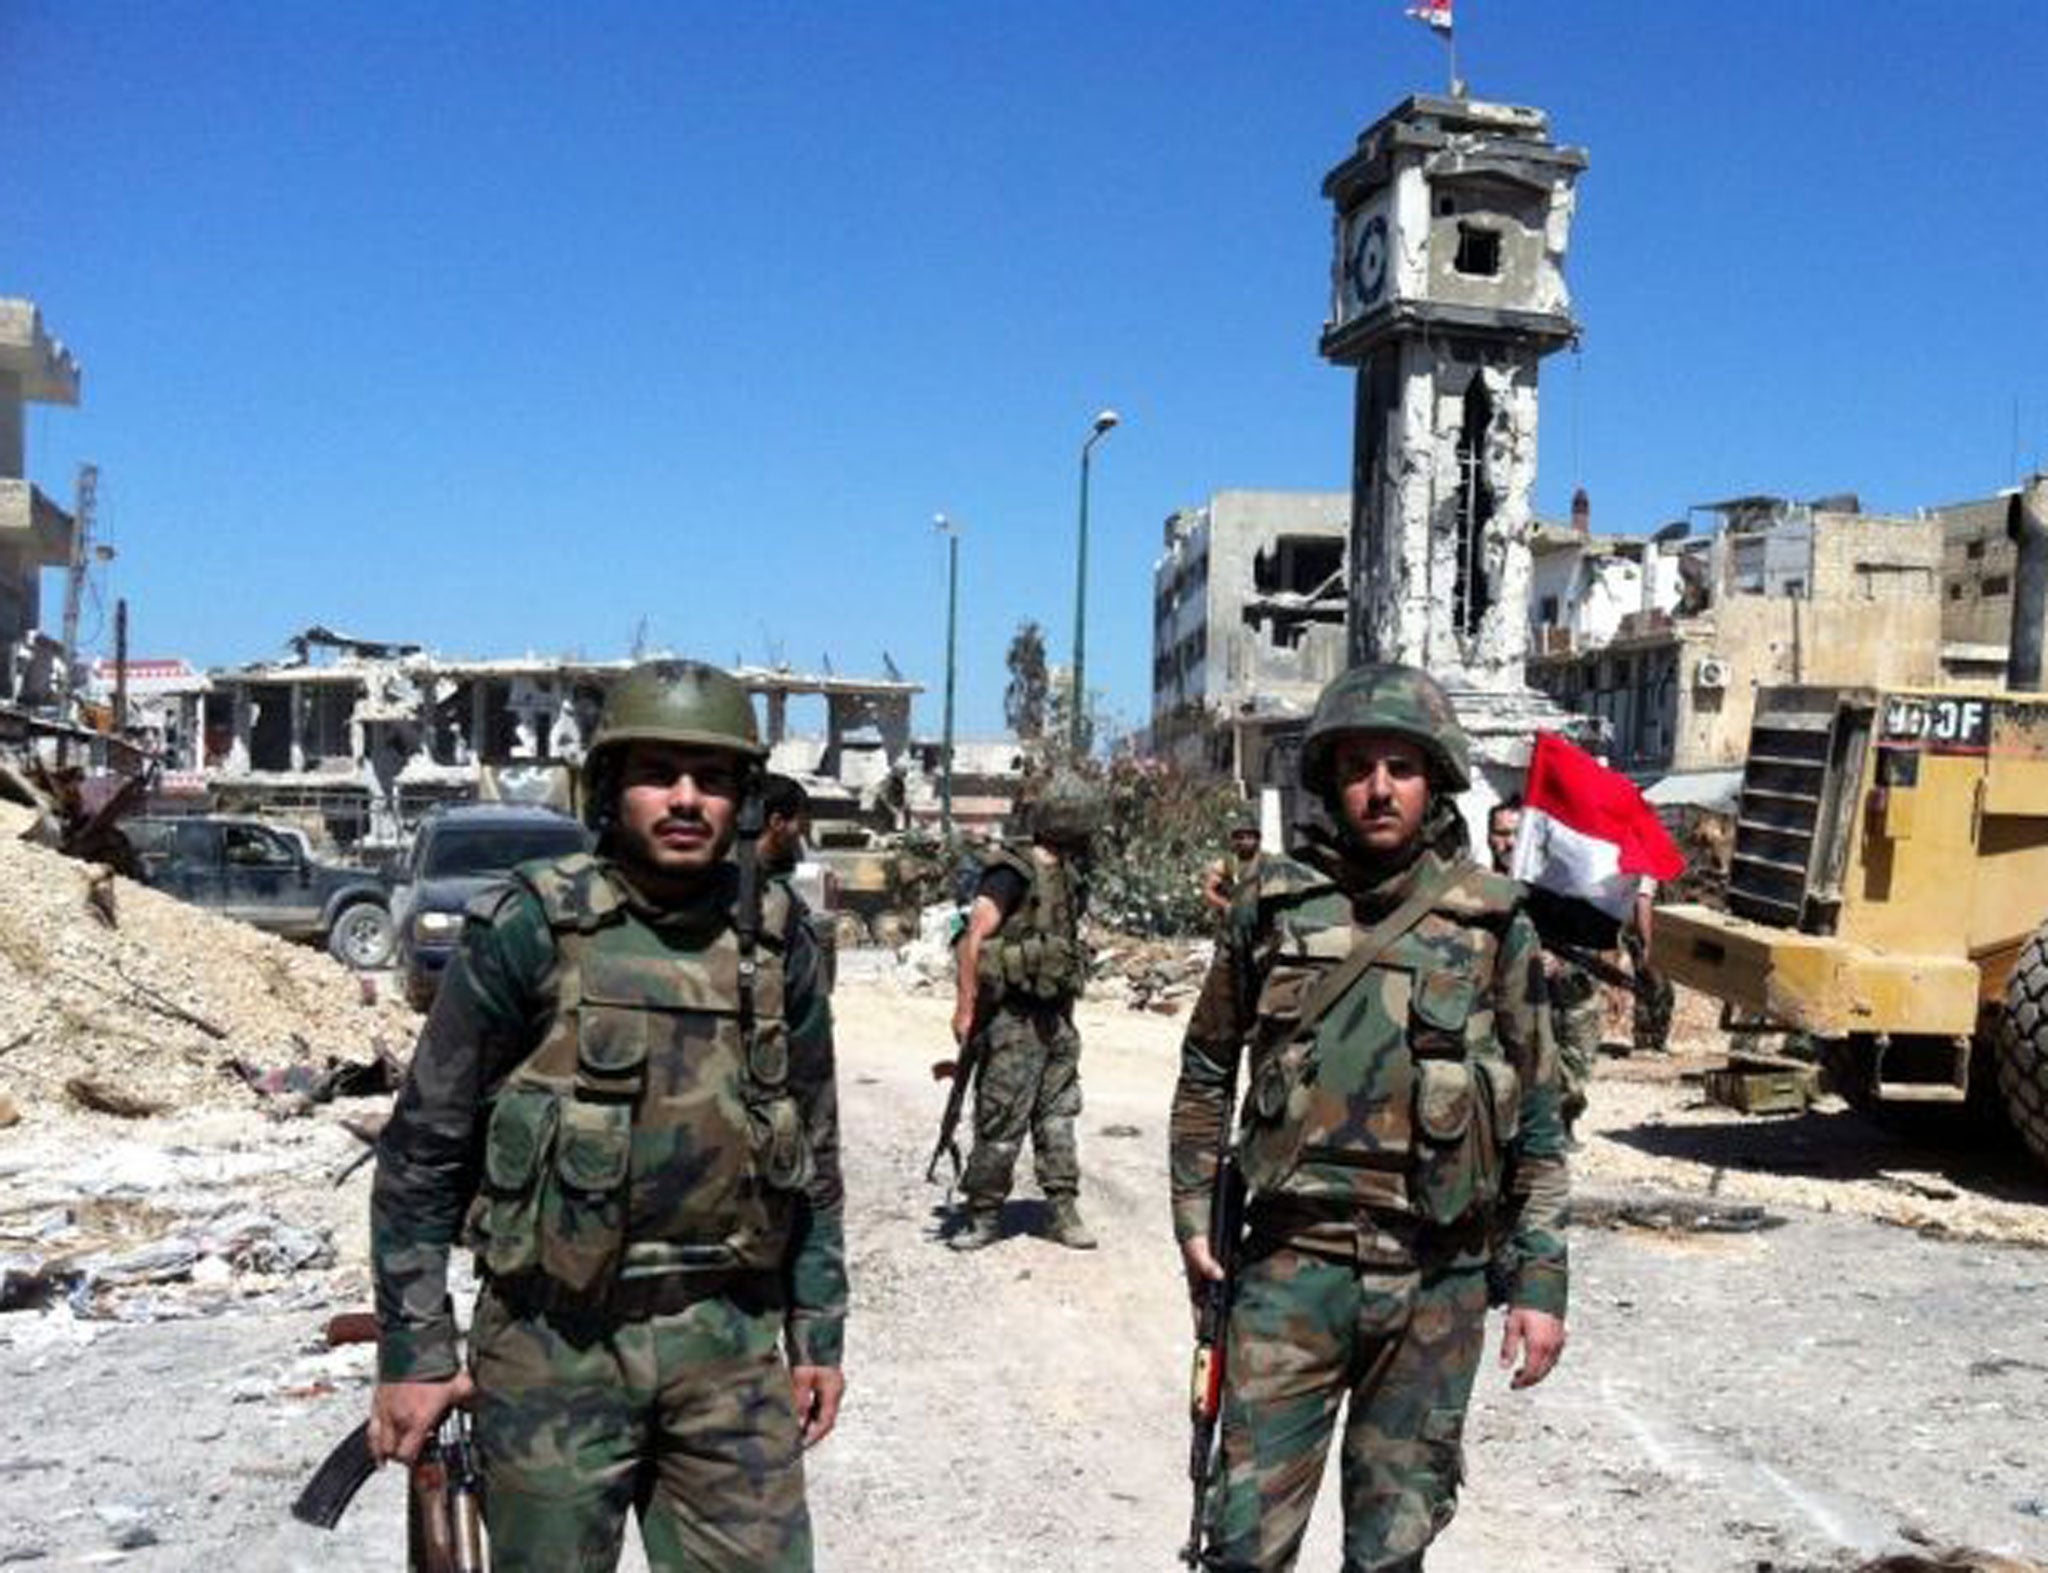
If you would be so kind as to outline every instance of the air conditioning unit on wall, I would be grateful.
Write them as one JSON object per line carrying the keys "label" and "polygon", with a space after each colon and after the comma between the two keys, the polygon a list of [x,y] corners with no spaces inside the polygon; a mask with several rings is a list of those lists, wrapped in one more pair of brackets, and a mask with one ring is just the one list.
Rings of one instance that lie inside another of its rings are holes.
{"label": "air conditioning unit on wall", "polygon": [[1703,657],[1696,663],[1694,678],[1695,687],[1704,690],[1720,690],[1727,688],[1730,678],[1730,665],[1726,660],[1714,657]]}

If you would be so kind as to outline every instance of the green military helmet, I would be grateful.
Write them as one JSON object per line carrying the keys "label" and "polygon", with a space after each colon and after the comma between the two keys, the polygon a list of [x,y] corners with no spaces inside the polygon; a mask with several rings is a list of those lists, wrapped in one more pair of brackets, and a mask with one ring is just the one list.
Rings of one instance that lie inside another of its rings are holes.
{"label": "green military helmet", "polygon": [[615,807],[618,759],[633,741],[661,742],[727,750],[741,756],[755,776],[769,753],[760,740],[752,701],[744,685],[728,672],[706,663],[679,658],[643,662],[629,669],[611,688],[583,765],[584,818],[599,829]]}
{"label": "green military helmet", "polygon": [[1327,796],[1333,787],[1332,768],[1336,740],[1345,733],[1383,733],[1409,739],[1422,749],[1430,762],[1432,782],[1440,791],[1461,792],[1471,787],[1470,746],[1450,698],[1434,678],[1419,668],[1395,664],[1365,664],[1351,668],[1331,681],[1321,693],[1305,735],[1301,758],[1301,782],[1318,796]]}
{"label": "green military helmet", "polygon": [[1030,820],[1031,835],[1037,839],[1058,845],[1083,846],[1103,828],[1107,807],[1105,796],[1101,790],[1070,770],[1058,771],[1032,806]]}
{"label": "green military helmet", "polygon": [[1262,836],[1262,827],[1258,806],[1247,803],[1234,808],[1229,818],[1228,833],[1233,836],[1242,833]]}

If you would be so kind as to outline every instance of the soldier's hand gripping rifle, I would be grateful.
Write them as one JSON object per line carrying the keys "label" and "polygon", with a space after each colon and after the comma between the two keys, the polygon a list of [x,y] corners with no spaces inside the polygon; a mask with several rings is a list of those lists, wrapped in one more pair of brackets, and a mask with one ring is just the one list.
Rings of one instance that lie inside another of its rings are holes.
{"label": "soldier's hand gripping rifle", "polygon": [[[486,1573],[488,1564],[481,1519],[481,1480],[467,1410],[451,1409],[410,1468],[408,1483],[408,1573]],[[324,1460],[291,1507],[294,1518],[319,1528],[335,1528],[359,1490],[378,1467],[369,1449],[367,1420],[349,1433]],[[376,1341],[375,1319],[366,1312],[340,1314],[330,1320],[327,1336],[330,1346]]]}
{"label": "soldier's hand gripping rifle", "polygon": [[1209,1252],[1222,1270],[1222,1278],[1203,1282],[1198,1288],[1197,1330],[1190,1385],[1191,1438],[1189,1459],[1192,1505],[1188,1539],[1181,1552],[1181,1561],[1193,1569],[1203,1565],[1208,1499],[1215,1483],[1219,1459],[1219,1417],[1224,1383],[1227,1327],[1239,1269],[1244,1218],[1245,1184],[1232,1136],[1232,1109],[1228,1097],[1222,1110],[1217,1167],[1212,1187],[1208,1236]]}
{"label": "soldier's hand gripping rifle", "polygon": [[925,1177],[928,1183],[936,1183],[941,1157],[950,1158],[953,1184],[958,1182],[963,1164],[957,1133],[966,1098],[983,1057],[982,1012],[978,1007],[973,1025],[954,1058],[937,1061],[931,1066],[934,1080],[950,1080],[951,1084],[940,1122],[936,1142],[928,1163]]}

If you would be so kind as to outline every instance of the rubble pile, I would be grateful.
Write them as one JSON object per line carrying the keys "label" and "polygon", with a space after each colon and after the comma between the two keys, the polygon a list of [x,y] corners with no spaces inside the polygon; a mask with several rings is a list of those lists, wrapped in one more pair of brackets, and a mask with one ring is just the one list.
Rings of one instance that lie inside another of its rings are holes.
{"label": "rubble pile", "polygon": [[[1186,1009],[1198,994],[1211,957],[1212,944],[1206,940],[1140,938],[1090,924],[1083,935],[1092,959],[1086,997],[1097,1003],[1124,1004],[1130,1009],[1172,1015]],[[925,907],[918,915],[916,935],[896,947],[894,978],[899,989],[912,994],[951,994],[955,986],[954,944],[962,910],[947,902]]]}
{"label": "rubble pile", "polygon": [[955,985],[953,944],[961,918],[961,909],[946,901],[926,906],[918,914],[916,935],[896,947],[894,976],[898,987],[911,994],[951,993]]}
{"label": "rubble pile", "polygon": [[1106,935],[1095,940],[1089,987],[1090,997],[1102,1002],[1123,1002],[1131,1009],[1172,1016],[1191,1006],[1201,987],[1211,960],[1213,945],[1207,940],[1136,939],[1122,935]]}
{"label": "rubble pile", "polygon": [[363,981],[320,952],[288,943],[20,839],[28,811],[0,803],[0,1123],[62,1109],[133,1118],[206,1104],[250,1104],[249,1067],[308,1066],[326,1072],[330,1060],[359,1064],[408,1054],[418,1023],[402,1002],[372,999]]}

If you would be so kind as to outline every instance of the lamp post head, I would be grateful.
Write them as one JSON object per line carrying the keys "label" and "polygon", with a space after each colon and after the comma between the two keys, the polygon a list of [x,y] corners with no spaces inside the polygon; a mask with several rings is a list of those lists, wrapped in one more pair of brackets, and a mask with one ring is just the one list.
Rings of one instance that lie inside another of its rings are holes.
{"label": "lamp post head", "polygon": [[940,512],[933,515],[933,528],[939,533],[949,535],[955,534],[955,526],[947,514]]}
{"label": "lamp post head", "polygon": [[1120,417],[1114,409],[1104,409],[1095,416],[1092,425],[1093,434],[1099,437],[1120,423]]}

